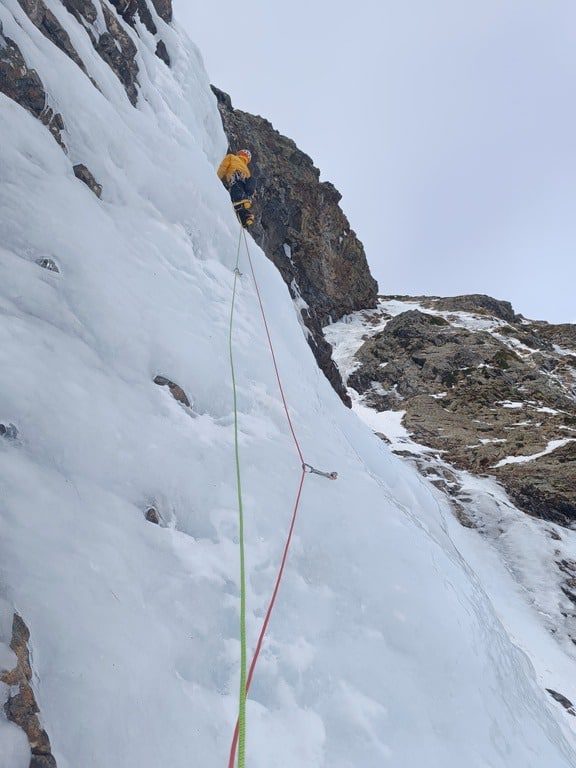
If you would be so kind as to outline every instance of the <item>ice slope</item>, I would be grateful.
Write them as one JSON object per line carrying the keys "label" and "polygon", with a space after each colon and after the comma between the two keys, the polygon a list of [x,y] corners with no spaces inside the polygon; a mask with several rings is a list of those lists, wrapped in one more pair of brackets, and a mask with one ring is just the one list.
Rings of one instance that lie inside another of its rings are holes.
{"label": "ice slope", "polygon": [[[446,518],[450,535],[468,564],[472,566],[499,617],[516,644],[524,650],[533,666],[542,688],[562,693],[567,699],[565,723],[576,735],[576,719],[568,706],[576,697],[574,630],[568,581],[561,565],[573,563],[576,556],[576,531],[531,516],[516,507],[503,486],[494,477],[476,476],[450,464],[443,452],[422,444],[403,426],[405,411],[378,411],[371,405],[372,401],[349,387],[353,410],[364,423],[388,441],[391,450],[416,467],[423,477],[435,487],[434,493],[454,506],[456,515]],[[343,379],[347,381],[358,364],[355,355],[366,339],[381,332],[392,317],[410,308],[442,317],[452,324],[474,330],[482,330],[506,340],[506,335],[498,333],[504,321],[465,312],[443,312],[424,306],[416,299],[402,301],[380,298],[378,309],[353,313],[324,329]],[[517,402],[500,401],[502,407],[516,410],[520,407],[544,411],[553,409],[539,408],[534,401]],[[513,457],[514,462],[531,461],[535,456]],[[551,441],[547,449],[554,449],[565,440]],[[447,393],[439,393],[434,397],[442,399]],[[507,442],[500,438],[488,442]]]}
{"label": "ice slope", "polygon": [[[144,30],[138,42],[142,85],[139,109],[132,109],[119,83],[89,46],[87,36],[55,0],[50,2],[103,93],[31,26],[16,0],[2,0],[0,21],[45,81],[52,101],[66,120],[67,159],[44,127],[23,110],[0,95],[0,420],[18,425],[19,440],[0,442],[2,638],[6,642],[12,606],[30,626],[37,699],[60,768],[145,768],[225,765],[235,715],[238,674],[238,566],[230,382],[225,346],[238,227],[213,171],[226,145],[200,56],[178,28],[162,30],[175,65],[171,72],[157,60]],[[525,656],[513,646],[480,585],[448,537],[444,510],[412,469],[402,464],[338,399],[315,365],[285,286],[270,262],[251,244],[294,417],[308,460],[341,474],[337,484],[313,477],[308,481],[295,546],[248,706],[248,764],[253,768],[375,768],[387,765],[405,768],[570,768],[576,758]],[[245,274],[239,295],[236,340],[247,517],[250,640],[255,639],[275,574],[299,469],[286,427],[250,281]],[[28,763],[20,733],[3,723],[0,729],[0,767],[11,768]],[[86,162],[105,189],[101,202],[72,175],[72,162]],[[152,381],[156,373],[173,378],[194,401],[188,412]],[[170,525],[158,527],[145,522],[142,511],[154,500]],[[34,261],[42,255],[57,259],[61,275],[42,270]]]}

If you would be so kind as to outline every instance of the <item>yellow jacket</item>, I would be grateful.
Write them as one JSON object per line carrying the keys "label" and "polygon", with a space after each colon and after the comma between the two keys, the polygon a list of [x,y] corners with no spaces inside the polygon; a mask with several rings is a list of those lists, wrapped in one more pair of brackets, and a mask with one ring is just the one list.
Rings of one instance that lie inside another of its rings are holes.
{"label": "yellow jacket", "polygon": [[221,163],[218,169],[217,174],[219,178],[227,183],[231,182],[237,173],[243,179],[250,178],[251,174],[249,169],[247,160],[245,158],[235,154],[227,154]]}

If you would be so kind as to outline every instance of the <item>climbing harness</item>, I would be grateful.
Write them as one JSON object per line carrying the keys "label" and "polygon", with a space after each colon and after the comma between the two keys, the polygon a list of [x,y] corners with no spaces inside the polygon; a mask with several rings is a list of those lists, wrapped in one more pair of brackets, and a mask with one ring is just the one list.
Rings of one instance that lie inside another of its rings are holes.
{"label": "climbing harness", "polygon": [[[263,302],[250,253],[245,230],[239,217],[240,235],[234,275],[234,282],[230,328],[230,357],[233,380],[235,427],[235,445],[240,533],[241,591],[241,619],[240,623],[241,643],[241,670],[239,712],[230,749],[228,768],[235,768],[236,752],[238,752],[238,768],[245,768],[246,701],[282,580],[292,540],[301,500],[304,483],[307,474],[315,474],[335,481],[338,476],[336,472],[322,472],[306,462],[291,417],[268,324]],[[232,349],[232,332],[237,283],[240,274],[239,266],[240,239],[243,237],[251,274],[255,288],[281,399],[293,441],[301,463],[301,470],[287,536],[272,593],[260,631],[247,676],[246,672],[246,623],[245,618],[246,600],[243,513],[238,438],[238,428],[236,386]]]}

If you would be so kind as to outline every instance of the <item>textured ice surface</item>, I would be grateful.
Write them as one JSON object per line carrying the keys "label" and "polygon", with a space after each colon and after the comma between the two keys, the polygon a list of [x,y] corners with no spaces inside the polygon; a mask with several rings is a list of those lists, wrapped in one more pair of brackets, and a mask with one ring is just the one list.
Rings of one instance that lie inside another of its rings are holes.
{"label": "textured ice surface", "polygon": [[[50,2],[102,92],[30,24],[16,0],[3,0],[0,21],[45,82],[53,104],[65,116],[67,158],[41,123],[0,95],[0,418],[18,426],[18,441],[0,441],[0,555],[3,595],[30,627],[37,699],[60,768],[178,768],[224,766],[235,717],[238,676],[238,562],[230,379],[226,352],[228,319],[238,228],[227,197],[214,172],[227,144],[199,54],[178,29],[162,29],[174,66],[170,71],[154,56],[151,37],[138,41],[141,90],[138,110],[131,107],[119,82],[93,50],[86,33],[55,0]],[[250,768],[361,768],[441,766],[445,768],[567,768],[576,764],[554,705],[539,685],[527,657],[513,645],[480,584],[448,536],[446,510],[413,469],[403,464],[341,403],[315,365],[286,288],[272,264],[252,245],[294,419],[309,462],[340,472],[338,483],[308,478],[294,548],[248,705],[248,757]],[[241,278],[236,331],[242,456],[247,510],[248,610],[249,641],[254,644],[281,550],[300,468],[286,426],[250,280]],[[25,765],[25,746],[12,727],[2,723],[2,759],[13,749],[9,767]],[[190,413],[152,382],[156,374],[170,378],[186,391],[193,406]],[[72,164],[84,162],[104,188],[101,202],[73,176]],[[150,525],[143,516],[153,502],[169,526]],[[35,261],[48,256],[59,264],[60,274],[42,269]]]}

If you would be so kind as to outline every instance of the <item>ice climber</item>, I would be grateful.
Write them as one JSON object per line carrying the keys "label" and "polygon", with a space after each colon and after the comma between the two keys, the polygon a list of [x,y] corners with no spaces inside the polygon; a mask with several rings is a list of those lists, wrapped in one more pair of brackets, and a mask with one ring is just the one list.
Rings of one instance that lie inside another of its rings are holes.
{"label": "ice climber", "polygon": [[255,190],[255,181],[250,172],[249,165],[251,158],[251,152],[247,149],[242,149],[235,153],[226,154],[217,171],[218,176],[223,182],[228,190],[236,212],[243,227],[251,226],[254,222],[254,216],[251,210],[253,197]]}

